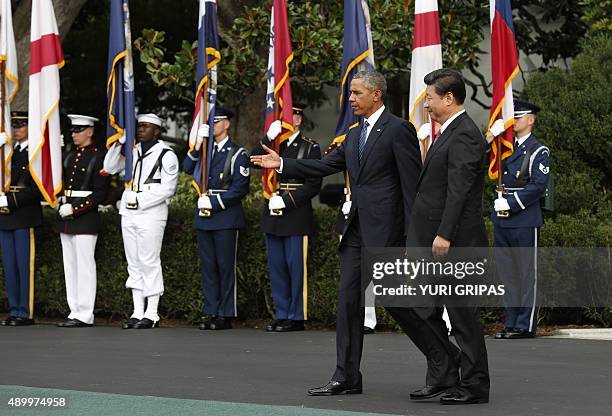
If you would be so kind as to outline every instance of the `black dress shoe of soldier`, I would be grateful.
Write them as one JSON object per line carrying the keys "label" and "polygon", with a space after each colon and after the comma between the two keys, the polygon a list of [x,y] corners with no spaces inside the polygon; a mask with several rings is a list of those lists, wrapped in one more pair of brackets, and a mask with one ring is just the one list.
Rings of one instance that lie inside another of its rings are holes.
{"label": "black dress shoe of soldier", "polygon": [[14,321],[17,318],[13,316],[9,316],[9,317],[5,319],[0,321],[0,326],[9,326],[13,320]]}
{"label": "black dress shoe of soldier", "polygon": [[277,325],[276,329],[274,330],[277,332],[284,332],[303,331],[304,329],[304,322],[302,321],[285,320],[281,324]]}
{"label": "black dress shoe of soldier", "polygon": [[266,326],[265,331],[268,332],[275,332],[276,329],[278,325],[282,323],[285,320],[279,320],[275,319]]}
{"label": "black dress shoe of soldier", "polygon": [[315,388],[308,390],[308,394],[314,396],[326,396],[348,394],[362,394],[362,383],[360,382],[355,385],[349,385],[344,382],[334,381],[332,380],[324,386]]}
{"label": "black dress shoe of soldier", "polygon": [[444,393],[446,393],[455,386],[430,386],[428,385],[421,389],[414,391],[410,393],[410,400],[424,400],[436,397]]}
{"label": "black dress shoe of soldier", "polygon": [[143,319],[139,321],[135,324],[133,328],[136,329],[149,329],[159,327],[159,321],[154,321],[147,318],[143,318]]}
{"label": "black dress shoe of soldier", "polygon": [[94,326],[91,324],[89,324],[81,321],[77,319],[68,319],[65,321],[57,324],[58,327],[68,328],[89,327]]}
{"label": "black dress shoe of soldier", "polygon": [[210,327],[211,330],[219,330],[232,329],[232,327],[231,318],[227,317],[218,317],[213,321],[211,322]]}
{"label": "black dress shoe of soldier", "polygon": [[373,334],[375,333],[375,330],[376,329],[365,326],[364,325],[363,330],[364,335]]}
{"label": "black dress shoe of soldier", "polygon": [[15,319],[9,322],[9,326],[21,326],[34,325],[35,323],[34,319],[16,317]]}
{"label": "black dress shoe of soldier", "polygon": [[531,338],[535,338],[535,333],[531,332],[530,331],[516,328],[515,327],[512,331],[507,333],[506,335],[506,339],[520,339]]}
{"label": "black dress shoe of soldier", "polygon": [[512,332],[512,328],[506,327],[503,330],[495,334],[494,338],[497,339],[506,339],[509,332]]}
{"label": "black dress shoe of soldier", "polygon": [[200,324],[199,325],[199,329],[202,330],[209,330],[212,322],[216,319],[216,316],[212,315],[205,315],[202,319]]}
{"label": "black dress shoe of soldier", "polygon": [[125,329],[133,329],[135,326],[140,320],[136,318],[131,318],[122,324],[122,328]]}
{"label": "black dress shoe of soldier", "polygon": [[471,393],[459,390],[456,390],[451,393],[446,394],[440,398],[440,403],[447,405],[462,405],[484,403],[488,403],[489,399],[488,398],[481,397]]}

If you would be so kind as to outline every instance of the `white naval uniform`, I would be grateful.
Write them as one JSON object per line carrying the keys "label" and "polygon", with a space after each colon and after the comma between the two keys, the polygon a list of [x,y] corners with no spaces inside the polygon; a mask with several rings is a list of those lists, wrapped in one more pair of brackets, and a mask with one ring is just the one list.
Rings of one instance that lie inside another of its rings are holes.
{"label": "white naval uniform", "polygon": [[[163,294],[164,289],[160,255],[164,231],[168,213],[168,201],[175,194],[177,186],[179,166],[176,154],[164,143],[159,141],[143,156],[140,142],[133,151],[133,180],[131,189],[137,191],[138,209],[127,209],[125,199],[125,191],[122,196],[119,213],[122,217],[122,230],[124,247],[128,264],[128,277],[125,287],[142,291],[144,298]],[[125,162],[120,153],[120,145],[114,145],[108,152],[104,164],[104,170],[110,173],[119,173],[125,166]],[[154,172],[152,178],[161,182],[145,184],[164,149],[168,149],[163,156],[161,167]],[[144,317],[155,321],[159,320],[159,316],[149,317],[145,313]]]}

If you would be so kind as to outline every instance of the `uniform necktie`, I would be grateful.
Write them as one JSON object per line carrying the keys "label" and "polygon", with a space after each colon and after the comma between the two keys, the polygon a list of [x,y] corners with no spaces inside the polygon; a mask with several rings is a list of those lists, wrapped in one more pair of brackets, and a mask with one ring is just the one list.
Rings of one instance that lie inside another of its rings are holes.
{"label": "uniform necktie", "polygon": [[211,159],[214,159],[216,155],[218,152],[217,145],[213,145],[213,150]]}
{"label": "uniform necktie", "polygon": [[364,152],[367,136],[367,128],[369,124],[367,120],[365,120],[361,130],[359,141],[359,147],[358,151],[359,161],[361,162],[362,157]]}

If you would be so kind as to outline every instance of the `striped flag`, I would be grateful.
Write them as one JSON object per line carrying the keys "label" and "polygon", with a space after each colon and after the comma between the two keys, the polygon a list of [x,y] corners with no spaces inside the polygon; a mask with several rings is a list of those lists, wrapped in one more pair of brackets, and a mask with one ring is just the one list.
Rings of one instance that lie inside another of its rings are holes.
{"label": "striped flag", "polygon": [[[269,52],[267,80],[266,108],[265,112],[264,135],[268,130],[271,124],[276,120],[282,120],[282,131],[273,143],[273,150],[278,153],[281,143],[289,138],[294,133],[291,86],[290,86],[289,65],[293,59],[293,55],[288,27],[286,0],[274,0],[271,12]],[[270,198],[277,188],[276,173],[275,169],[264,169],[263,176],[263,193],[265,198]]]}
{"label": "striped flag", "polygon": [[107,149],[121,137],[125,135],[125,142],[122,147],[122,152],[125,157],[124,181],[128,184],[132,179],[133,149],[135,145],[136,125],[134,78],[131,33],[130,28],[129,5],[128,0],[111,0],[107,78],[107,139],[106,143]]}
{"label": "striped flag", "polygon": [[350,129],[359,123],[359,119],[353,112],[349,102],[350,90],[350,84],[357,71],[375,68],[370,18],[367,0],[344,0],[344,22],[343,55],[341,71],[340,106],[340,112],[333,140],[327,152],[332,150],[345,139]]}
{"label": "striped flag", "polygon": [[[414,34],[411,67],[409,105],[409,120],[414,126],[417,131],[423,124],[430,123],[434,132],[437,127],[424,108],[424,102],[426,86],[424,82],[424,77],[431,72],[442,67],[442,54],[438,7],[437,0],[416,0],[415,5]],[[431,135],[419,140],[423,161],[432,141]]]}
{"label": "striped flag", "polygon": [[37,184],[45,200],[54,208],[57,203],[57,195],[62,191],[62,162],[60,122],[59,112],[60,86],[59,70],[65,63],[53,7],[51,0],[36,0],[32,4],[30,58],[29,97],[29,119],[28,123],[30,172],[32,177]]}
{"label": "striped flag", "polygon": [[510,0],[490,0],[491,34],[491,49],[492,69],[493,97],[488,128],[498,119],[504,120],[505,132],[491,143],[490,161],[488,173],[491,179],[497,179],[499,168],[497,161],[498,152],[501,152],[500,162],[513,153],[513,130],[514,120],[513,116],[514,110],[513,99],[512,80],[518,73],[518,58],[512,18],[512,9]]}
{"label": "striped flag", "polygon": [[[198,128],[203,124],[209,124],[212,134],[217,93],[217,65],[221,59],[217,26],[217,5],[216,0],[200,0],[199,7],[198,34],[198,43],[196,91],[195,107],[191,130],[189,136],[189,150],[193,150],[197,137]],[[206,191],[206,181],[209,175],[210,163],[214,141],[209,139],[205,141],[202,147],[202,156],[198,160],[194,171],[192,184],[200,195]]]}
{"label": "striped flag", "polygon": [[1,185],[3,191],[7,189],[10,184],[11,166],[10,162],[13,154],[11,123],[11,104],[19,88],[18,73],[18,65],[12,20],[11,0],[1,0],[0,9],[0,59],[4,68],[4,88],[1,92],[4,105],[4,119],[2,123],[2,131],[7,132],[7,145],[2,148],[2,158],[4,166],[4,173],[2,177],[4,181]]}

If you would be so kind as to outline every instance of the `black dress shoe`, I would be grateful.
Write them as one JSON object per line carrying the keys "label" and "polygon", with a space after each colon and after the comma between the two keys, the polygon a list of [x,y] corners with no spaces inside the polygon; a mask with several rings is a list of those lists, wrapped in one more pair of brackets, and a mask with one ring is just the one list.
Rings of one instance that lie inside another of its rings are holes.
{"label": "black dress shoe", "polygon": [[508,333],[512,331],[512,328],[505,327],[503,330],[495,334],[494,338],[497,339],[506,339],[508,334]]}
{"label": "black dress shoe", "polygon": [[303,331],[304,329],[304,322],[302,321],[285,320],[276,327],[275,332],[284,332]]}
{"label": "black dress shoe", "polygon": [[469,404],[488,403],[488,397],[484,398],[471,393],[458,390],[440,397],[440,403],[447,405],[464,405]]}
{"label": "black dress shoe", "polygon": [[376,333],[375,332],[374,328],[370,328],[370,327],[365,326],[364,325],[363,330],[364,335],[372,334]]}
{"label": "black dress shoe", "polygon": [[505,338],[508,339],[520,339],[531,338],[535,338],[535,333],[531,332],[530,331],[516,328],[514,328],[511,332],[507,332]]}
{"label": "black dress shoe", "polygon": [[149,329],[159,327],[159,321],[154,321],[147,318],[143,318],[143,319],[137,322],[133,327],[135,329]]}
{"label": "black dress shoe", "polygon": [[348,394],[362,394],[362,383],[360,382],[356,385],[351,386],[346,384],[347,383],[332,380],[324,386],[315,388],[308,390],[308,394],[312,396],[326,396]]}
{"label": "black dress shoe", "polygon": [[218,317],[213,321],[211,322],[210,326],[210,330],[219,330],[232,329],[232,327],[231,318],[227,317]]}
{"label": "black dress shoe", "polygon": [[64,322],[58,323],[57,325],[58,327],[69,328],[85,327],[89,327],[93,326],[93,324],[89,324],[81,321],[77,319],[68,319]]}
{"label": "black dress shoe", "polygon": [[122,324],[122,328],[125,329],[131,329],[135,328],[135,326],[140,320],[136,318],[131,318]]}
{"label": "black dress shoe", "polygon": [[277,320],[275,319],[266,326],[265,331],[268,332],[275,332],[276,329],[278,325],[282,323],[285,320]]}
{"label": "black dress shoe", "polygon": [[10,326],[12,321],[13,321],[17,318],[13,316],[9,316],[9,317],[5,319],[0,321],[0,326]]}
{"label": "black dress shoe", "polygon": [[207,315],[203,317],[200,324],[199,325],[199,329],[202,330],[209,330],[212,322],[216,319],[216,316],[212,315]]}
{"label": "black dress shoe", "polygon": [[34,325],[35,323],[34,319],[16,317],[16,318],[12,320],[9,322],[9,326],[21,326]]}
{"label": "black dress shoe", "polygon": [[414,391],[410,393],[410,400],[424,400],[436,397],[444,393],[446,393],[455,386],[430,386],[428,385],[421,389]]}

